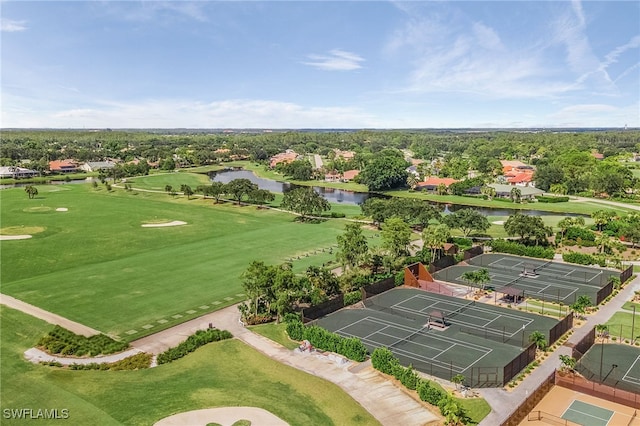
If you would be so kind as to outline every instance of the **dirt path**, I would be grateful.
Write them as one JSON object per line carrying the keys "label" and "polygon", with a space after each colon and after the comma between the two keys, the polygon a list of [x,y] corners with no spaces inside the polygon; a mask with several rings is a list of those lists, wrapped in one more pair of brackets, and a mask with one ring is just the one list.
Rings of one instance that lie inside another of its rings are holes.
{"label": "dirt path", "polygon": [[89,337],[100,333],[99,331],[91,328],[58,315],[44,310],[35,306],[14,298],[8,295],[0,294],[0,304],[16,309],[54,325],[59,325],[77,334]]}

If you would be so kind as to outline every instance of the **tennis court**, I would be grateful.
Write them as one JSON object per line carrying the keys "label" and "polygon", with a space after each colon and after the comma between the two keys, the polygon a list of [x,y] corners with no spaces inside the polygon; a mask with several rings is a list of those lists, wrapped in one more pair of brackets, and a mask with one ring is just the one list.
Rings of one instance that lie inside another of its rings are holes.
{"label": "tennis court", "polygon": [[563,419],[585,426],[606,426],[613,416],[615,412],[601,407],[577,400],[574,400],[561,416]]}
{"label": "tennis court", "polygon": [[[554,319],[481,304],[442,295],[428,293],[415,289],[397,288],[367,299],[364,309],[342,309],[317,321],[318,325],[346,337],[358,337],[371,352],[378,347],[388,347],[403,365],[413,365],[417,370],[449,380],[456,374],[465,375],[465,384],[472,386],[503,386],[507,374],[511,379],[514,360],[526,354],[522,348],[529,345],[528,338],[533,331],[547,331],[558,322]],[[531,361],[522,359],[518,366],[518,371]],[[433,317],[440,319],[444,323],[437,323]]]}
{"label": "tennis court", "polygon": [[566,264],[546,260],[491,253],[481,255],[467,260],[469,266],[457,265],[439,271],[434,274],[434,279],[465,285],[471,284],[462,277],[464,273],[482,268],[486,268],[489,272],[490,278],[489,287],[499,291],[504,288],[513,288],[523,291],[524,296],[561,303],[566,305],[574,303],[579,296],[587,295],[595,305],[599,290],[607,286],[612,276],[619,276],[618,272],[600,268],[585,267],[580,265]]}
{"label": "tennis court", "polygon": [[614,388],[636,393],[640,393],[640,348],[624,344],[605,344],[597,343],[592,346],[580,360],[576,369],[588,380],[609,385]]}

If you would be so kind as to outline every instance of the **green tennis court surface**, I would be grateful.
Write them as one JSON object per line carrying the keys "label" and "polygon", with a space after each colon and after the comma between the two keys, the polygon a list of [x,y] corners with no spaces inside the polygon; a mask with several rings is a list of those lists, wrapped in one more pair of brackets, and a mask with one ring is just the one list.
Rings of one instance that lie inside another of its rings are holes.
{"label": "green tennis court surface", "polygon": [[591,381],[608,385],[616,389],[620,389],[636,393],[640,393],[640,348],[623,344],[604,344],[596,343],[588,350],[584,356],[580,359],[576,368],[585,378]]}
{"label": "green tennis court surface", "polygon": [[547,332],[558,323],[554,319],[516,311],[438,294],[427,293],[421,290],[404,288],[391,290],[367,299],[364,309],[344,309],[329,315],[317,321],[318,325],[346,337],[358,337],[371,352],[378,347],[388,347],[403,365],[413,365],[417,370],[449,380],[458,373],[465,376],[465,384],[476,387],[487,386],[501,386],[512,377],[516,368],[518,373],[529,361],[523,348],[529,345],[528,336],[534,331]]}
{"label": "green tennis court surface", "polygon": [[613,411],[580,401],[574,400],[561,417],[572,422],[585,426],[606,426],[609,422],[614,414],[614,411]]}
{"label": "green tennis court surface", "polygon": [[579,265],[558,263],[543,259],[528,258],[503,254],[490,253],[477,256],[468,260],[468,266],[462,265],[456,265],[434,273],[434,279],[465,285],[471,285],[461,277],[466,272],[484,268],[488,269],[491,280],[488,286],[499,291],[502,288],[509,287],[524,291],[524,296],[552,301],[568,305],[574,303],[581,295],[587,295],[595,304],[598,291],[605,287],[614,276],[619,276],[619,272],[600,268],[587,267]]}

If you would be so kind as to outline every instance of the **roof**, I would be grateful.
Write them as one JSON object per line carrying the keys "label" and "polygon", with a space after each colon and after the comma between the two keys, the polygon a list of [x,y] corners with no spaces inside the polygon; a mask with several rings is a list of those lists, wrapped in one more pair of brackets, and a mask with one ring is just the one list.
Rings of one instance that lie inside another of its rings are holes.
{"label": "roof", "polygon": [[360,172],[359,170],[347,170],[349,171],[345,171],[343,175],[343,179],[350,180],[354,179]]}
{"label": "roof", "polygon": [[[540,189],[530,186],[518,186],[517,188],[521,191],[521,195],[524,196],[540,195],[544,193],[544,191]],[[510,194],[511,190],[516,187],[512,185],[504,184],[497,184],[493,183],[493,184],[486,185],[495,189],[497,194],[503,193]]]}
{"label": "roof", "polygon": [[508,182],[513,183],[531,182],[533,177],[534,176],[530,173],[519,173],[514,176],[507,179]]}
{"label": "roof", "polygon": [[501,165],[504,167],[516,168],[519,167],[526,166],[526,164],[518,160],[500,160]]}
{"label": "roof", "polygon": [[77,164],[74,161],[70,160],[55,160],[49,162],[49,166],[50,170],[54,170],[69,169],[77,168]]}
{"label": "roof", "polygon": [[425,181],[421,182],[418,183],[417,186],[433,186],[437,187],[441,184],[443,184],[447,187],[454,183],[458,182],[460,181],[452,178],[441,178],[433,176],[429,176]]}
{"label": "roof", "polygon": [[86,162],[86,166],[87,165],[92,169],[109,168],[113,168],[116,164],[110,161],[100,161],[98,162]]}

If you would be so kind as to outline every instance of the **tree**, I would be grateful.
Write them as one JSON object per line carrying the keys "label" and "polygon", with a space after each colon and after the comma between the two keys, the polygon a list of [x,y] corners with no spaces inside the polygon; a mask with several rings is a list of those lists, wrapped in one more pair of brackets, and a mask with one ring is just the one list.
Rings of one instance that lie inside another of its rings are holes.
{"label": "tree", "polygon": [[518,212],[515,214],[510,216],[504,224],[504,228],[509,236],[519,236],[521,240],[528,239],[534,237],[537,243],[546,240],[547,235],[552,235],[552,229],[544,224],[541,217],[537,216],[524,215]]}
{"label": "tree", "polygon": [[216,204],[220,202],[221,196],[226,193],[227,189],[227,185],[225,183],[219,182],[213,181],[215,182],[212,182],[207,191],[207,195],[213,196],[215,200]]}
{"label": "tree", "polygon": [[407,178],[407,186],[411,187],[409,188],[413,190],[414,190],[418,183],[418,179],[415,174],[411,173],[410,173]]}
{"label": "tree", "polygon": [[449,227],[445,224],[433,224],[435,225],[430,225],[422,231],[422,240],[424,244],[424,247],[429,247],[431,251],[431,258],[430,262],[433,263],[436,259],[438,252],[443,249],[444,245],[451,236]]}
{"label": "tree", "polygon": [[487,187],[486,185],[481,187],[481,194],[486,195],[488,200],[492,200],[496,195],[497,192],[495,188],[488,186]]}
{"label": "tree", "polygon": [[29,199],[33,199],[38,195],[38,191],[37,188],[31,185],[27,185],[24,190],[27,194]]}
{"label": "tree", "polygon": [[547,341],[545,335],[539,331],[533,331],[529,336],[529,342],[533,343],[535,344],[537,349],[544,351],[547,347]]}
{"label": "tree", "polygon": [[409,253],[408,249],[411,239],[411,230],[408,224],[399,218],[393,217],[386,220],[381,229],[382,243],[382,247],[387,250],[388,250],[391,256],[396,259]]}
{"label": "tree", "polygon": [[574,358],[568,355],[559,355],[559,357],[561,364],[561,371],[565,372],[570,371],[574,371],[575,368],[577,364],[577,360]]}
{"label": "tree", "polygon": [[323,212],[330,210],[331,206],[329,202],[318,193],[309,187],[302,187],[291,190],[285,193],[281,206],[282,207],[300,214],[303,220],[308,216],[314,214],[320,214]]}
{"label": "tree", "polygon": [[294,180],[303,181],[310,180],[313,175],[313,168],[311,164],[308,160],[296,160],[286,164],[280,163],[278,167],[282,164],[281,169],[286,175],[291,177]]}
{"label": "tree", "polygon": [[457,374],[451,378],[451,382],[455,384],[456,390],[459,390],[459,386],[463,384],[465,380],[465,376],[461,374]]}
{"label": "tree", "polygon": [[462,275],[462,279],[472,284],[473,286],[481,288],[481,290],[484,290],[486,284],[490,282],[491,278],[489,272],[486,268],[482,268],[478,270],[464,272]]}
{"label": "tree", "polygon": [[486,217],[476,210],[472,208],[464,208],[445,216],[444,221],[450,228],[460,229],[465,237],[467,237],[474,231],[483,232],[490,228],[490,223]]}
{"label": "tree", "polygon": [[609,336],[609,329],[607,325],[605,324],[597,324],[595,328],[598,337],[602,339],[610,337]]}
{"label": "tree", "polygon": [[184,193],[183,194],[187,196],[188,199],[190,199],[190,196],[194,194],[194,192],[190,186],[182,183],[180,191]]}
{"label": "tree", "polygon": [[519,203],[521,200],[522,192],[520,188],[514,186],[511,190],[510,192],[510,196],[513,202],[515,202]]}
{"label": "tree", "polygon": [[226,192],[231,195],[237,202],[239,206],[242,201],[243,197],[253,190],[258,189],[258,185],[254,184],[250,180],[245,178],[235,179],[230,182],[226,185]]}
{"label": "tree", "polygon": [[176,194],[172,186],[170,185],[166,185],[165,188],[165,192],[166,192],[171,196],[175,196]]}
{"label": "tree", "polygon": [[262,189],[256,189],[248,193],[249,201],[258,205],[261,206],[266,203],[271,202],[275,200],[275,195],[268,190]]}
{"label": "tree", "polygon": [[401,187],[406,184],[408,174],[406,169],[409,165],[404,159],[400,151],[392,150],[387,149],[375,154],[369,163],[368,162],[357,178],[359,182],[367,186],[370,191],[378,191]]}
{"label": "tree", "polygon": [[361,225],[357,223],[350,223],[345,226],[345,232],[341,235],[337,235],[338,250],[336,257],[343,267],[344,269],[357,267],[362,262],[368,251],[368,245],[366,237],[363,235]]}
{"label": "tree", "polygon": [[610,221],[617,217],[617,212],[610,210],[597,210],[591,214],[592,219],[597,227],[598,231],[602,231],[603,227]]}
{"label": "tree", "polygon": [[437,194],[440,195],[446,195],[448,190],[447,189],[446,185],[444,183],[440,183],[437,187]]}
{"label": "tree", "polygon": [[580,217],[566,217],[560,220],[557,225],[560,229],[561,233],[561,237],[560,242],[561,243],[568,229],[569,228],[575,226],[584,226],[585,222],[584,218],[579,216]]}

